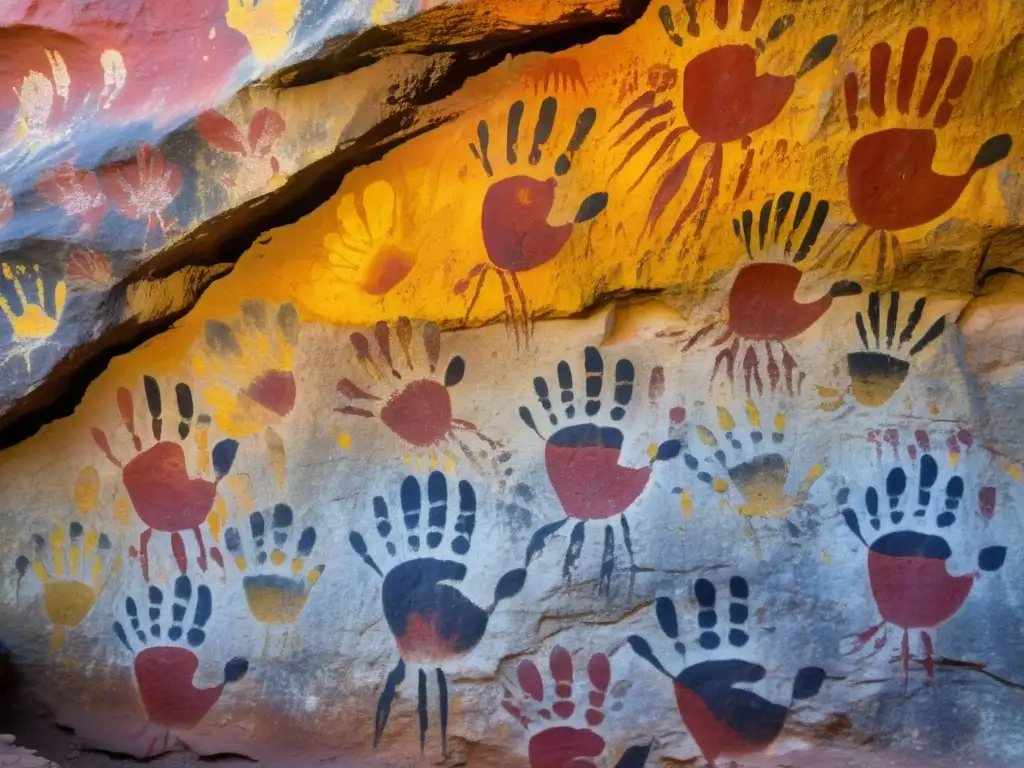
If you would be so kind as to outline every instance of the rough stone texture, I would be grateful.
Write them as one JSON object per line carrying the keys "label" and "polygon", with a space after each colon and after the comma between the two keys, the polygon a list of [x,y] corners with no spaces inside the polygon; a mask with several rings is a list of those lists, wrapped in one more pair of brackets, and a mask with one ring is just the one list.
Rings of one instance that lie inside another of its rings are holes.
{"label": "rough stone texture", "polygon": [[[187,5],[141,0],[78,4],[64,0],[20,1],[0,14],[0,92],[0,264],[0,291],[6,302],[0,329],[0,426],[56,400],[85,361],[127,339],[139,339],[144,316],[168,326],[176,314],[153,316],[152,307],[130,300],[137,283],[181,268],[230,262],[275,217],[295,217],[333,192],[317,190],[389,145],[461,113],[458,99],[444,99],[466,77],[498,61],[508,47],[588,25],[624,24],[635,11],[623,0],[558,0],[535,7],[503,0],[473,1],[465,7],[419,0],[338,1],[334,0],[197,0]],[[191,305],[203,286],[195,295],[179,297],[179,310]]]}
{"label": "rough stone texture", "polygon": [[[214,206],[267,224],[227,274],[196,240],[170,247],[194,272],[160,274],[128,295],[133,317],[183,313],[174,325],[109,362],[72,413],[0,453],[0,628],[32,696],[86,748],[141,757],[244,756],[268,765],[663,766],[1018,766],[1022,759],[1022,516],[1021,361],[1020,118],[1022,21],[1011,4],[708,2],[653,5],[632,25],[557,52],[521,52],[465,82],[473,33],[489,44],[522,21],[453,26],[480,5],[431,11],[454,23],[438,54],[412,19],[379,38],[351,37],[271,79],[274,103],[235,99],[216,116],[200,117],[189,130],[206,141],[203,182],[225,196]],[[346,173],[326,202],[288,222],[245,207],[248,193],[216,183],[248,167],[270,206],[283,200],[245,139],[259,108],[266,104],[321,138],[298,132],[281,158],[312,152],[284,173],[313,168],[350,136],[370,135],[387,153]],[[529,18],[561,19],[569,3],[537,3]],[[393,106],[371,99],[396,87]]]}

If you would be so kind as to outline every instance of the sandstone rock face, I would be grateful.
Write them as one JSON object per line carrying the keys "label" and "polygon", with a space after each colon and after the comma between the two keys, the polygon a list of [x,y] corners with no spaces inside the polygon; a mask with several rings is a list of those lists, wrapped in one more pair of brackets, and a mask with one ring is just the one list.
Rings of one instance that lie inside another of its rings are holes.
{"label": "sandstone rock face", "polygon": [[[647,7],[593,2],[448,7],[309,51],[250,30],[250,48],[280,49],[265,89],[252,87],[120,159],[64,174],[113,201],[93,230],[128,255],[104,261],[61,229],[63,262],[26,235],[12,238],[3,311],[30,376],[3,375],[12,413],[88,344],[165,317],[177,322],[108,362],[70,414],[0,453],[0,631],[33,696],[87,747],[145,758],[174,751],[247,757],[271,765],[669,766],[1020,765],[1024,652],[1014,640],[1022,621],[1024,451],[1018,415],[1021,398],[1020,118],[1022,21],[1010,3],[852,4],[705,0]],[[474,52],[578,23],[593,39],[562,36],[559,52],[519,52],[472,78]],[[237,261],[209,257],[202,236],[236,215],[266,225]],[[128,191],[153,176],[190,188],[182,209],[145,207]],[[327,201],[301,211],[288,185],[336,161]],[[167,246],[129,245],[117,215],[161,243],[172,217],[195,233]],[[346,146],[377,147],[379,158],[350,169]],[[90,305],[67,275],[102,275]],[[406,11],[377,6],[366,23],[389,24]],[[8,227],[29,226],[19,203]]]}
{"label": "sandstone rock face", "polygon": [[187,277],[192,292],[182,291],[180,277],[154,287],[173,270],[231,262],[271,220],[295,219],[294,206],[329,195],[348,167],[390,144],[463,112],[460,99],[442,99],[462,80],[501,59],[503,49],[588,24],[625,24],[636,12],[623,0],[554,0],[535,8],[503,0],[439,3],[432,0],[198,0],[183,4],[151,0],[87,3],[19,0],[0,10],[0,292],[5,300],[0,340],[0,426],[58,398],[83,364],[105,350],[165,326],[188,308],[217,273]]}

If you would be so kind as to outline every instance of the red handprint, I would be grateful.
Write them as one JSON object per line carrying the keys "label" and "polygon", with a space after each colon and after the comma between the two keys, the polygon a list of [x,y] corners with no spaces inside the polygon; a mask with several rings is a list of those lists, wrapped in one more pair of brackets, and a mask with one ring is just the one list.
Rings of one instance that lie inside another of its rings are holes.
{"label": "red handprint", "polygon": [[826,200],[813,201],[811,193],[805,192],[797,196],[790,190],[764,203],[756,217],[753,209],[744,210],[733,222],[734,233],[745,248],[748,259],[737,271],[729,292],[727,320],[714,322],[700,329],[685,343],[684,352],[715,329],[725,326],[712,344],[723,347],[717,354],[712,374],[712,385],[721,368],[731,383],[734,377],[735,363],[741,355],[746,394],[752,396],[752,383],[759,395],[763,393],[762,360],[759,349],[763,347],[769,386],[774,393],[783,379],[787,393],[794,394],[794,379],[798,392],[803,374],[795,375],[797,363],[788,350],[787,343],[809,329],[829,310],[835,298],[860,293],[860,284],[844,280],[835,282],[821,298],[808,302],[797,300],[797,294],[810,256],[817,253],[815,246],[828,218],[830,206]]}
{"label": "red handprint", "polygon": [[[863,495],[863,514],[859,515],[849,487],[841,488],[836,497],[845,521],[854,535],[867,547],[867,568],[872,594],[883,621],[858,635],[852,651],[857,653],[873,639],[876,653],[886,646],[888,624],[901,629],[900,654],[905,688],[909,681],[911,630],[919,634],[924,652],[923,666],[930,685],[935,675],[932,633],[959,612],[981,574],[998,571],[1005,562],[1007,547],[999,545],[981,548],[976,555],[976,571],[954,575],[948,568],[955,547],[963,547],[965,482],[955,468],[960,459],[960,443],[970,444],[970,434],[963,431],[947,439],[949,464],[944,485],[940,480],[940,467],[926,431],[918,430],[914,443],[907,444],[907,456],[916,467],[916,494],[910,492],[912,483],[904,466],[893,466],[886,475],[884,487],[868,486]],[[979,514],[987,520],[995,515],[996,488],[984,486],[978,489]],[[898,451],[899,432],[887,430],[886,440]]]}
{"label": "red handprint", "polygon": [[[175,581],[172,594],[166,596],[160,588],[152,585],[147,591],[147,610],[142,613],[134,597],[128,596],[125,600],[126,623],[115,622],[113,628],[118,639],[134,656],[134,670],[140,696],[149,721],[170,731],[179,731],[193,729],[220,699],[225,686],[241,680],[248,671],[248,659],[234,657],[224,665],[222,682],[211,687],[201,688],[195,685],[195,676],[201,662],[197,654],[206,640],[207,624],[213,613],[212,593],[207,585],[199,585],[194,594],[192,583],[187,576],[179,576]],[[158,749],[159,739],[153,739],[146,754],[151,757]]]}
{"label": "red handprint", "polygon": [[[743,0],[739,22],[740,32],[747,42],[718,45],[693,57],[683,69],[681,112],[686,124],[678,124],[677,104],[671,99],[661,101],[654,87],[642,94],[624,109],[615,125],[623,124],[627,118],[633,118],[614,144],[630,141],[629,149],[616,170],[616,174],[658,136],[662,141],[633,185],[637,186],[657,164],[672,158],[685,133],[693,132],[697,138],[684,155],[665,169],[651,204],[646,227],[650,232],[681,189],[698,149],[707,144],[714,145],[697,185],[669,233],[670,240],[679,234],[684,223],[704,204],[696,222],[698,235],[718,194],[723,170],[725,145],[739,142],[745,153],[734,194],[737,199],[747,185],[754,156],[750,135],[772,123],[781,113],[794,92],[796,82],[827,58],[838,41],[835,35],[824,36],[812,47],[795,73],[780,75],[758,72],[757,59],[766,46],[775,42],[796,21],[791,14],[775,20],[762,40],[752,33],[761,8],[761,0]],[[660,20],[671,42],[682,48],[683,38],[669,5],[659,8]],[[693,38],[701,36],[697,0],[683,2],[688,18],[686,33]],[[715,0],[713,21],[718,30],[726,31],[730,24],[729,0]]]}
{"label": "red handprint", "polygon": [[[593,220],[607,206],[607,194],[603,192],[591,194],[582,201],[571,221],[550,222],[555,201],[556,177],[562,177],[570,171],[573,155],[583,146],[597,118],[596,110],[589,106],[578,114],[573,132],[564,152],[553,163],[554,175],[544,179],[518,174],[495,180],[487,190],[482,204],[481,223],[483,239],[488,261],[477,265],[455,287],[455,294],[465,293],[475,280],[475,286],[466,313],[467,322],[479,298],[486,275],[494,270],[501,281],[505,301],[506,323],[515,333],[517,344],[522,330],[524,342],[529,342],[530,316],[518,273],[539,267],[555,258],[567,244],[575,226]],[[542,160],[542,147],[550,140],[557,116],[558,104],[554,97],[546,97],[541,104],[529,152],[525,159],[533,167]],[[517,101],[509,108],[507,136],[504,155],[509,168],[520,166],[519,134],[525,110],[525,102]],[[495,176],[490,153],[490,131],[486,121],[481,121],[478,127],[478,144],[470,143],[470,149],[489,178]]]}
{"label": "red handprint", "polygon": [[[637,467],[621,465],[625,435],[621,428],[633,398],[636,373],[634,364],[626,358],[618,360],[612,372],[606,374],[604,358],[596,346],[584,349],[583,387],[577,390],[569,362],[560,360],[556,370],[560,408],[555,407],[555,399],[546,379],[540,376],[534,378],[534,389],[546,420],[555,430],[545,438],[531,410],[525,406],[519,408],[520,419],[544,441],[547,475],[564,514],[561,519],[543,526],[534,533],[527,548],[526,565],[542,551],[548,539],[571,520],[575,520],[564,559],[563,576],[568,582],[582,551],[588,522],[604,523],[604,551],[598,587],[600,594],[609,594],[615,565],[615,531],[610,522],[617,517],[630,565],[631,580],[636,571],[630,527],[624,514],[647,488],[655,462],[676,458],[682,449],[680,441],[671,439],[649,447],[649,464]],[[664,390],[664,370],[655,366],[648,379],[648,393],[651,404],[657,404]]]}
{"label": "red handprint", "polygon": [[[181,442],[163,440],[163,410],[160,386],[152,376],[143,376],[144,386],[154,444],[145,449],[135,427],[134,399],[130,390],[123,387],[118,390],[117,403],[121,418],[132,439],[135,455],[124,463],[113,454],[107,435],[99,428],[92,428],[92,437],[110,462],[122,470],[122,480],[135,511],[147,528],[141,535],[139,549],[132,548],[131,555],[139,557],[144,579],[149,580],[148,547],[153,530],[171,532],[174,557],[182,574],[186,573],[187,561],[181,531],[193,530],[199,548],[198,565],[204,572],[207,566],[206,553],[200,528],[213,508],[219,481],[231,470],[238,447],[237,440],[223,439],[211,450],[215,480],[191,476]],[[198,425],[193,432],[194,404],[190,387],[182,382],[174,387],[178,413],[177,438],[182,441],[193,435],[197,450],[196,464],[201,473],[207,470],[210,458],[205,453],[210,416],[198,416]],[[223,565],[219,550],[212,548],[210,554],[218,564]]]}
{"label": "red handprint", "polygon": [[[412,450],[427,449],[432,454],[437,447],[450,454],[445,446],[453,442],[472,463],[477,454],[462,437],[471,434],[496,452],[502,445],[480,432],[474,424],[455,415],[450,390],[462,382],[466,369],[462,356],[451,356],[442,375],[438,369],[441,351],[441,331],[435,323],[429,322],[422,327],[422,348],[427,366],[422,366],[412,345],[413,327],[408,317],[400,317],[393,328],[383,321],[376,324],[373,332],[378,354],[372,353],[370,340],[361,332],[354,332],[350,338],[356,358],[368,378],[379,386],[360,386],[345,376],[338,381],[337,390],[349,403],[335,410],[347,416],[377,418]],[[397,337],[400,356],[392,352],[393,333]]]}
{"label": "red handprint", "polygon": [[[587,663],[588,690],[586,707],[577,703],[572,655],[564,648],[557,645],[550,654],[550,673],[553,683],[554,701],[549,701],[541,672],[532,660],[522,661],[517,667],[517,678],[521,692],[514,693],[506,686],[503,706],[530,734],[528,751],[531,768],[590,768],[599,764],[597,760],[606,754],[607,742],[597,731],[605,720],[605,705],[608,696],[620,698],[628,686],[611,686],[611,665],[607,656],[599,653],[592,656]],[[643,768],[650,751],[651,745],[637,745],[627,749],[617,764],[617,768]],[[611,709],[621,709],[621,702],[616,702]]]}
{"label": "red handprint", "polygon": [[[269,182],[280,170],[279,160],[273,153],[273,147],[284,134],[286,126],[284,119],[276,110],[263,108],[254,112],[249,122],[247,137],[243,137],[242,133],[230,119],[212,110],[200,114],[195,121],[195,129],[210,145],[219,151],[240,156],[250,161],[238,175],[246,174],[255,178],[247,178],[246,182],[251,185]],[[224,187],[234,187],[237,181],[226,176],[222,181]]]}
{"label": "red handprint", "polygon": [[81,219],[81,233],[91,232],[98,226],[108,211],[109,201],[101,189],[98,177],[95,172],[77,168],[68,162],[58,167],[41,179],[37,185],[38,192],[52,204],[60,206],[68,215]]}
{"label": "red handprint", "polygon": [[[877,274],[882,277],[890,249],[895,269],[899,267],[903,251],[895,232],[928,223],[945,215],[952,208],[976,172],[991,166],[1008,155],[1012,145],[1012,138],[1007,134],[993,136],[983,143],[965,172],[954,175],[937,174],[932,168],[937,149],[937,131],[947,125],[953,113],[955,101],[964,93],[973,70],[973,60],[965,55],[958,56],[958,45],[950,37],[938,39],[932,54],[929,74],[919,95],[915,117],[925,122],[931,114],[931,127],[882,129],[860,137],[851,149],[847,167],[848,196],[854,214],[860,226],[868,229],[848,258],[848,268],[873,235],[878,235]],[[927,29],[918,26],[906,34],[894,100],[886,97],[892,48],[887,42],[877,43],[870,52],[869,101],[871,111],[878,118],[885,117],[894,105],[901,115],[910,115],[917,77],[929,40]],[[844,81],[847,121],[852,132],[860,127],[860,81],[856,72],[850,72]]]}
{"label": "red handprint", "polygon": [[99,172],[102,188],[121,213],[129,218],[147,222],[142,246],[145,246],[150,230],[157,225],[165,238],[176,219],[164,219],[164,210],[174,202],[182,183],[182,172],[178,166],[167,161],[161,151],[144,144],[138,150],[134,159],[122,161],[101,167]]}

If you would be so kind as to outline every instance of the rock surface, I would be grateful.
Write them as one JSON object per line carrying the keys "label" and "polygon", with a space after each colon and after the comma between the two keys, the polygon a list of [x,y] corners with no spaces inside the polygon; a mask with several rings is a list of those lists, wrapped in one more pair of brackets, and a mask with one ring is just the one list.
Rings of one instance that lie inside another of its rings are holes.
{"label": "rock surface", "polygon": [[[1020,297],[1024,296],[1020,146],[1023,22],[1010,3],[683,2],[665,6],[570,1],[529,4],[465,3],[287,55],[279,70],[109,171],[127,182],[140,167],[194,169],[187,205],[150,219],[110,208],[95,232],[125,254],[120,262],[70,254],[76,240],[60,229],[60,252],[37,250],[29,231],[12,238],[8,283],[18,299],[35,289],[47,298],[8,308],[30,376],[0,378],[14,415],[37,407],[28,391],[78,374],[83,393],[73,412],[0,452],[0,627],[33,697],[86,748],[137,757],[241,756],[269,765],[669,766],[1017,766],[1022,761],[1022,485]],[[148,251],[128,242],[163,229],[170,217],[192,233]],[[125,347],[100,373],[76,367],[98,344]],[[92,298],[62,288],[71,272],[105,277]],[[20,207],[7,226],[30,226]]]}
{"label": "rock surface", "polygon": [[446,97],[467,77],[499,61],[508,48],[578,28],[622,26],[637,13],[625,0],[552,0],[534,8],[502,0],[476,0],[465,5],[427,0],[194,0],[184,6],[155,0],[77,5],[66,0],[18,1],[0,14],[0,142],[0,291],[6,303],[0,307],[0,427],[56,400],[74,385],[74,372],[106,350],[143,337],[157,320],[162,328],[195,302],[205,280],[157,313],[148,301],[132,300],[139,283],[180,269],[230,262],[273,220],[291,220],[328,197],[349,167],[380,154],[388,146],[462,113],[464,102]]}

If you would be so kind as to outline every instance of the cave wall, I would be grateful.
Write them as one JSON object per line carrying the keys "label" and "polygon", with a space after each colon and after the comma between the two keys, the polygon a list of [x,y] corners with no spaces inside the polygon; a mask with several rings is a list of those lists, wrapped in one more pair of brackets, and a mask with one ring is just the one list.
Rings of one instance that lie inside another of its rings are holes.
{"label": "cave wall", "polygon": [[[0,453],[0,633],[35,697],[86,746],[143,758],[180,749],[288,764],[592,765],[873,765],[1020,764],[1022,522],[1021,343],[1020,42],[1024,24],[1011,4],[738,1],[655,3],[624,29],[558,52],[517,53],[406,115],[395,147],[347,172],[327,201],[290,223],[266,229],[234,264],[193,266],[205,291],[183,277],[128,291],[135,315],[187,310],[171,327],[111,360],[70,414]],[[434,53],[398,51],[365,69],[293,88],[249,89],[175,134],[206,142],[188,165],[220,197],[193,221],[244,210],[379,121],[381,92],[403,109],[402,81],[436,78]],[[89,304],[64,321],[28,293],[53,290],[15,238],[3,307],[15,336],[49,320],[77,346],[106,320]],[[276,124],[262,98],[281,119],[280,152],[253,149]],[[79,269],[48,256],[40,271]]]}

